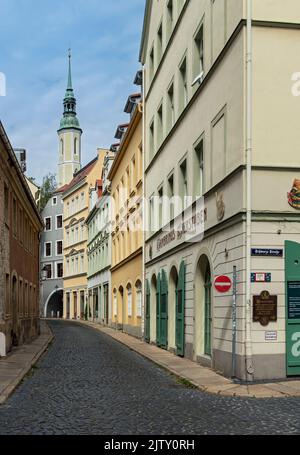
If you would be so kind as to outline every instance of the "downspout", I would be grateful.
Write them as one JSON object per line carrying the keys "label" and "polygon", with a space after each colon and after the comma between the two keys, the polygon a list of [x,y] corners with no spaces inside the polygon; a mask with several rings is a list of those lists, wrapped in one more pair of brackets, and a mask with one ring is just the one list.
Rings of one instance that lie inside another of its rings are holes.
{"label": "downspout", "polygon": [[143,220],[142,237],[142,291],[143,300],[142,309],[142,337],[144,340],[145,334],[145,301],[146,295],[145,282],[146,278],[145,269],[145,255],[146,221],[146,212],[145,195],[146,189],[145,180],[145,152],[146,148],[145,125],[145,89],[145,66],[143,63],[142,72],[143,76],[142,77],[142,177],[143,175],[142,184],[142,216]]}
{"label": "downspout", "polygon": [[252,43],[252,0],[247,0],[247,48],[246,61],[247,83],[247,121],[246,133],[247,137],[246,152],[246,186],[247,184],[246,196],[247,200],[246,204],[246,291],[245,338],[245,359],[246,377],[247,381],[253,381],[254,367],[253,369],[252,354],[251,323],[251,267],[251,245],[252,237],[251,233],[252,213],[252,122],[253,108],[252,101],[253,91],[252,87],[253,81],[253,67],[252,56],[253,52]]}

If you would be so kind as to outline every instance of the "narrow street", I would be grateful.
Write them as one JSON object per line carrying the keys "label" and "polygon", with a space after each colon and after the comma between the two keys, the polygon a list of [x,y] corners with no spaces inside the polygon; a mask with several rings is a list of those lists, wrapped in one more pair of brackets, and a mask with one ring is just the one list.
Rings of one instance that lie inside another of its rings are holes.
{"label": "narrow street", "polygon": [[194,389],[187,388],[163,370],[102,333],[72,322],[54,321],[50,323],[55,336],[53,343],[30,374],[6,403],[0,407],[0,434],[53,434],[92,434],[96,435],[171,434],[297,434],[300,429],[300,398],[266,399],[250,399],[223,397],[206,394]]}

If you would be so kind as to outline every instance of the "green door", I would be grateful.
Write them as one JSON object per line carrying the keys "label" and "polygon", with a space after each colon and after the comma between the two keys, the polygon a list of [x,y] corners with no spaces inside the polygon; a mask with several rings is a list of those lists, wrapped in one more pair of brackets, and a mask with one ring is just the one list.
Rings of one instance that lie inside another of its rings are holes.
{"label": "green door", "polygon": [[286,292],[286,356],[287,376],[296,376],[300,375],[300,244],[286,240],[285,245],[285,270]]}
{"label": "green door", "polygon": [[156,302],[156,342],[157,346],[160,346],[161,345],[160,336],[160,300],[161,296],[160,293],[161,283],[160,274],[159,272],[157,279],[157,283]]}
{"label": "green door", "polygon": [[160,305],[160,346],[163,348],[167,349],[168,345],[168,286],[166,273],[163,269],[162,271],[161,282],[160,292],[161,290]]}
{"label": "green door", "polygon": [[180,266],[178,284],[176,291],[176,352],[178,356],[184,356],[184,349],[185,327],[185,265],[183,261]]}
{"label": "green door", "polygon": [[211,314],[211,286],[212,288],[211,280],[211,276],[209,267],[208,267],[206,272],[204,289],[205,291],[205,349],[204,351],[206,356],[211,356],[211,325],[212,321]]}
{"label": "green door", "polygon": [[150,288],[148,280],[146,280],[146,299],[145,318],[145,341],[149,343],[150,341],[150,296]]}

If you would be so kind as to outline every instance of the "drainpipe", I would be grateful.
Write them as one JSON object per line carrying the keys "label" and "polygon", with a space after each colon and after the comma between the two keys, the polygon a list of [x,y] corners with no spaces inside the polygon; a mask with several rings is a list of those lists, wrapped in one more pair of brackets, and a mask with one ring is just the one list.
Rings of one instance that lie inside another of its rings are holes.
{"label": "drainpipe", "polygon": [[146,296],[145,281],[146,277],[145,268],[145,256],[146,220],[146,213],[145,194],[146,190],[145,181],[145,159],[146,141],[145,130],[146,132],[145,123],[145,69],[145,65],[143,65],[142,70],[143,74],[142,81],[142,110],[143,108],[142,117],[142,174],[143,178],[142,187],[142,217],[143,221],[142,236],[142,289],[143,302],[142,307],[142,336],[144,340],[145,334],[145,300]]}
{"label": "drainpipe", "polygon": [[252,56],[253,51],[252,46],[252,0],[247,0],[247,53],[246,57],[247,79],[247,122],[246,133],[247,137],[246,154],[246,162],[247,199],[246,228],[246,300],[245,329],[245,357],[246,377],[247,381],[253,381],[254,367],[253,369],[252,354],[251,323],[251,268],[251,233],[252,211],[252,117],[253,113],[252,98],[252,86],[253,80],[252,67],[253,69]]}

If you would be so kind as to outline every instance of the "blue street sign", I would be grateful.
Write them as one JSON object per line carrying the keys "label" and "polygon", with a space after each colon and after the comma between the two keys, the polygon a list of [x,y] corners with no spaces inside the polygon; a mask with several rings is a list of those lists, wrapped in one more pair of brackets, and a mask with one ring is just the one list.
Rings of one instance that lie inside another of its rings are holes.
{"label": "blue street sign", "polygon": [[273,257],[283,257],[283,249],[275,249],[265,248],[267,249],[259,248],[252,248],[251,251],[251,255],[254,256]]}

